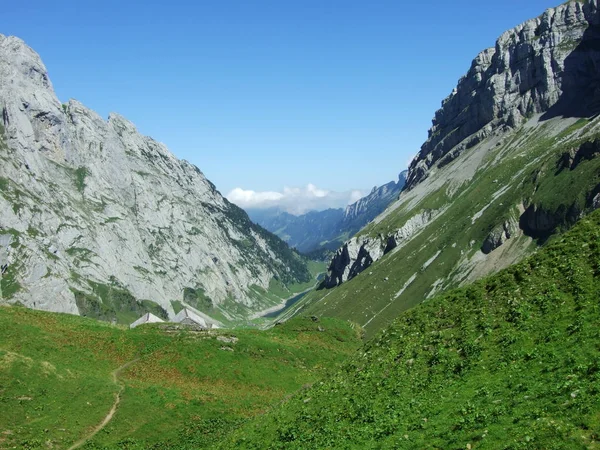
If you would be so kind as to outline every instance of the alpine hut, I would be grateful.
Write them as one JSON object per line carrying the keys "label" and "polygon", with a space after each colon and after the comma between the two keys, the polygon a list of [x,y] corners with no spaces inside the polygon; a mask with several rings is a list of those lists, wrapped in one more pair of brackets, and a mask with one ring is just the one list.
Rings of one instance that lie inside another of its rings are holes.
{"label": "alpine hut", "polygon": [[163,320],[156,316],[151,313],[147,313],[145,314],[130,325],[130,329],[132,329],[140,325],[151,323],[159,323],[164,322]]}

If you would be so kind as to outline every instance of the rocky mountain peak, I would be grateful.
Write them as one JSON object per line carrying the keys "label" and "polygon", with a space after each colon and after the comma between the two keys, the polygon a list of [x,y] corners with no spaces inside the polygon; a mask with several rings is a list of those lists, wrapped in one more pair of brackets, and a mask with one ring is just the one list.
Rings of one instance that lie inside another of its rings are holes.
{"label": "rocky mountain peak", "polygon": [[226,304],[240,315],[268,306],[257,292],[267,290],[272,282],[308,281],[310,275],[304,262],[281,241],[252,223],[244,212],[224,199],[198,168],[177,158],[161,143],[140,134],[133,123],[116,113],[111,113],[107,121],[75,99],[63,104],[57,99],[41,58],[19,38],[0,36],[0,209],[0,242],[4,242],[8,278],[3,277],[0,301],[18,301],[28,306],[46,310],[99,315],[120,305],[106,303],[106,291],[118,290],[122,298],[142,299],[160,306],[169,314],[174,314],[172,301],[181,301],[185,288],[198,292],[203,308],[212,308],[220,314],[230,314]]}
{"label": "rocky mountain peak", "polygon": [[576,114],[587,115],[600,110],[600,104],[596,101],[600,83],[597,68],[600,64],[600,17],[597,0],[583,1],[570,1],[555,8],[549,9],[541,16],[526,22],[502,34],[498,39],[494,47],[482,51],[473,61],[467,74],[460,79],[456,88],[442,103],[441,109],[436,112],[427,140],[411,164],[406,188],[410,189],[426,178],[435,165],[445,165],[492,134],[516,127],[534,115],[543,113],[552,114]]}
{"label": "rocky mountain peak", "polygon": [[135,125],[130,121],[124,117],[117,113],[111,112],[108,117],[108,125],[117,131],[118,134],[121,135],[125,133],[132,135],[138,134],[138,131]]}
{"label": "rocky mountain peak", "polygon": [[10,72],[19,72],[23,77],[15,77],[14,82],[29,83],[35,84],[46,89],[52,89],[52,85],[48,76],[47,70],[40,57],[35,51],[25,44],[25,42],[19,38],[14,36],[5,36],[0,33],[0,54],[12,62],[10,68],[3,66],[6,72],[2,75],[9,75]]}

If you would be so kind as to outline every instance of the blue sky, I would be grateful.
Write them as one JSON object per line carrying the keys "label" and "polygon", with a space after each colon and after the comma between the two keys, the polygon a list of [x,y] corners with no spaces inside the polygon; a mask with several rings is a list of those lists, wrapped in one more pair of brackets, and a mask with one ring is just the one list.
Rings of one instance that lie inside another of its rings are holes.
{"label": "blue sky", "polygon": [[486,2],[467,0],[426,2],[329,0],[221,1],[46,1],[5,2],[0,17],[0,33],[20,36],[43,57],[59,99],[76,98],[105,117],[113,110],[133,121],[141,132],[165,143],[174,154],[197,165],[224,195],[234,189],[283,192],[284,187],[304,188],[310,183],[324,191],[366,190],[396,178],[425,140],[433,115],[479,51],[492,45],[503,31],[539,14],[560,2],[544,0]]}

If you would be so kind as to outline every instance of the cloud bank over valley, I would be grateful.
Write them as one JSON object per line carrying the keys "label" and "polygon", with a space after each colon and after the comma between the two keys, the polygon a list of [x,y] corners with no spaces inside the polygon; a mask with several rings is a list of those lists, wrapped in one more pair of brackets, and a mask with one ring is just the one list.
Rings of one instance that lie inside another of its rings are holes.
{"label": "cloud bank over valley", "polygon": [[342,192],[331,191],[319,188],[313,184],[309,184],[304,187],[284,187],[283,192],[271,191],[265,191],[259,192],[251,190],[247,190],[238,187],[230,191],[226,196],[228,200],[245,209],[264,209],[277,207],[291,214],[300,215],[312,210],[320,211],[330,208],[345,208],[346,206],[355,202],[367,193],[359,190],[353,190]]}

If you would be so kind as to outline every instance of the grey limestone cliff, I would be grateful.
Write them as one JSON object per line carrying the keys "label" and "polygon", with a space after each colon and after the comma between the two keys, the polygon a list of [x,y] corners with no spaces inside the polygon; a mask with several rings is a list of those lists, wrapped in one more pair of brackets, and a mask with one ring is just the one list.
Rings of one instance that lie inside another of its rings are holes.
{"label": "grey limestone cliff", "polygon": [[489,136],[518,126],[536,113],[551,115],[591,114],[600,111],[600,17],[597,0],[582,1],[570,1],[555,8],[549,9],[539,17],[528,21],[502,34],[494,47],[484,50],[475,58],[468,73],[460,79],[456,88],[442,103],[442,107],[436,112],[428,139],[410,165],[406,189],[410,189],[426,178],[436,165],[442,167]]}
{"label": "grey limestone cliff", "polygon": [[172,155],[164,145],[140,134],[132,123],[117,114],[111,114],[107,121],[74,99],[62,105],[55,95],[45,67],[37,54],[19,39],[0,35],[0,238],[8,267],[2,281],[3,301],[20,302],[29,307],[77,314],[81,309],[78,299],[94,296],[102,285],[129,291],[135,298],[153,301],[173,316],[172,300],[180,300],[185,287],[201,289],[205,298],[227,316],[227,303],[240,305],[248,310],[264,307],[249,291],[254,285],[266,290],[274,277],[281,281],[308,280],[305,264],[284,243],[251,222],[243,211],[223,198],[197,167]]}
{"label": "grey limestone cliff", "polygon": [[436,215],[436,211],[427,210],[413,216],[400,228],[386,236],[380,235],[373,237],[366,235],[355,236],[345,243],[334,255],[330,263],[326,277],[320,286],[324,288],[331,288],[341,284],[353,278],[380,259],[386,254],[400,248],[404,241],[412,237],[431,222]]}

